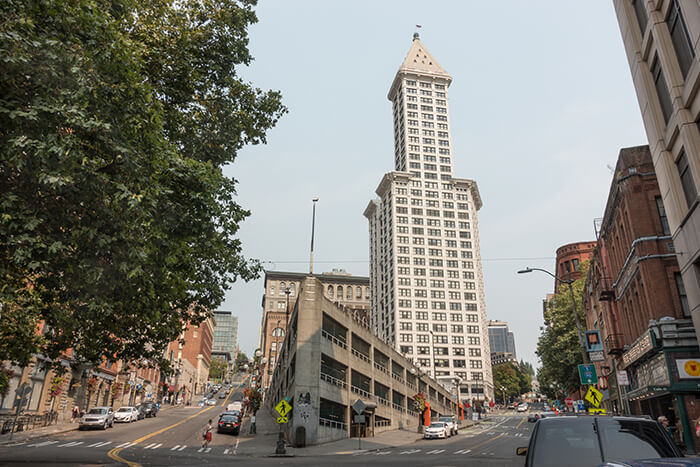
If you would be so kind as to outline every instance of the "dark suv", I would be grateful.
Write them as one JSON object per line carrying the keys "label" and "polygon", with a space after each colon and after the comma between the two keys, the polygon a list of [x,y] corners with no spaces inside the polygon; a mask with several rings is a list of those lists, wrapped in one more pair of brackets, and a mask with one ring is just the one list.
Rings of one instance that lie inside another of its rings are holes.
{"label": "dark suv", "polygon": [[143,402],[145,403],[141,404],[141,409],[143,410],[145,417],[155,417],[157,413],[157,405],[153,402]]}
{"label": "dark suv", "polygon": [[556,466],[597,466],[606,462],[639,459],[653,459],[683,457],[671,438],[657,422],[646,418],[630,416],[584,416],[557,417],[540,419],[534,426],[528,447],[521,447],[516,450],[518,455],[526,455],[525,467]]}

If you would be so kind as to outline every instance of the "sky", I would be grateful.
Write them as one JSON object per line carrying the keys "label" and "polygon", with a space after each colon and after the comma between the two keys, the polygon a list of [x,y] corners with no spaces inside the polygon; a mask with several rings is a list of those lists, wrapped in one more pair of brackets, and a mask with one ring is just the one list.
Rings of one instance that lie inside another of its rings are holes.
{"label": "sky", "polygon": [[[242,224],[239,233],[246,257],[260,259],[267,270],[308,272],[313,197],[317,197],[313,270],[317,273],[341,267],[353,275],[369,276],[369,229],[363,213],[384,174],[394,169],[392,111],[386,94],[418,31],[423,44],[454,79],[448,93],[455,177],[476,180],[484,204],[478,214],[488,320],[507,320],[515,337],[518,358],[539,366],[535,352],[542,322],[542,299],[553,290],[553,279],[542,273],[519,275],[515,272],[528,266],[554,270],[556,248],[569,243],[595,240],[594,219],[602,217],[619,149],[647,143],[612,0],[580,2],[545,1],[417,1],[399,0],[336,2],[324,0],[264,0],[255,8],[260,22],[250,27],[250,49],[255,60],[237,73],[261,89],[279,90],[289,111],[268,134],[267,144],[245,147],[225,173],[238,181],[237,201],[252,213]],[[239,347],[249,355],[258,347],[264,277],[254,281],[233,284],[220,308],[239,317]]]}

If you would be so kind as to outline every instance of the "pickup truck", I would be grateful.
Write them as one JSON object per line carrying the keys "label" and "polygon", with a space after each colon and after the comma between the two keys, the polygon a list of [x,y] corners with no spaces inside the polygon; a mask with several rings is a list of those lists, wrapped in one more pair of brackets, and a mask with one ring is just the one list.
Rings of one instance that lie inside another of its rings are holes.
{"label": "pickup truck", "polygon": [[447,423],[448,430],[449,432],[448,436],[450,436],[458,434],[458,425],[456,417],[452,415],[448,415],[444,416],[440,416],[438,419],[439,422],[443,422]]}

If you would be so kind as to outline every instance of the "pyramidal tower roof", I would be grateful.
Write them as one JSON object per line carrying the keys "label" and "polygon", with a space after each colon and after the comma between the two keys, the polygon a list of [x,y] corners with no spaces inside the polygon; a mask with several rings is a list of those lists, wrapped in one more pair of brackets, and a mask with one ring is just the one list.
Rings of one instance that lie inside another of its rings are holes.
{"label": "pyramidal tower roof", "polygon": [[418,33],[414,33],[413,38],[413,42],[405,59],[399,68],[389,93],[390,100],[395,86],[400,76],[404,73],[423,75],[430,75],[443,78],[447,80],[447,85],[451,82],[452,78],[444,69],[421,42],[420,37]]}

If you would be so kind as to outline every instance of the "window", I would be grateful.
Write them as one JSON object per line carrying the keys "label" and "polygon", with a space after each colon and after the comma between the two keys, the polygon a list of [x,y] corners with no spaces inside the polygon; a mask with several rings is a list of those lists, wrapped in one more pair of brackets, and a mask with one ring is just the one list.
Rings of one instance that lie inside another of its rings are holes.
{"label": "window", "polygon": [[686,78],[693,61],[695,54],[682,13],[678,0],[672,0],[667,21],[667,23],[678,61],[684,78]]}
{"label": "window", "polygon": [[401,352],[401,353],[406,354],[412,354],[413,352],[413,347],[411,346],[400,346]]}
{"label": "window", "polygon": [[697,193],[684,149],[681,149],[680,155],[676,163],[677,168],[686,200],[689,208],[692,205],[697,197]]}
{"label": "window", "polygon": [[670,228],[668,222],[667,216],[665,212],[665,208],[661,197],[658,195],[655,199],[662,229],[663,235],[670,235]]}
{"label": "window", "polygon": [[668,123],[669,120],[673,111],[672,104],[669,92],[661,66],[657,55],[655,55],[651,68],[652,75],[665,123]]}
{"label": "window", "polygon": [[280,337],[284,336],[285,333],[283,329],[278,327],[272,331],[272,336],[275,337]]}
{"label": "window", "polygon": [[687,296],[684,284],[680,273],[674,273],[674,277],[681,305],[681,308],[684,316],[690,316],[690,313]]}
{"label": "window", "polygon": [[644,4],[646,0],[633,0],[633,6],[640,28],[641,33],[643,37],[646,29],[648,18],[646,10]]}

